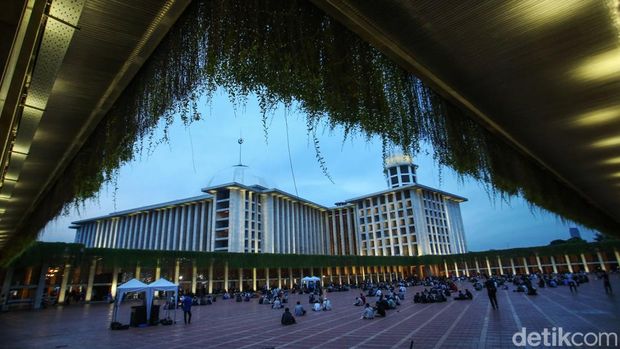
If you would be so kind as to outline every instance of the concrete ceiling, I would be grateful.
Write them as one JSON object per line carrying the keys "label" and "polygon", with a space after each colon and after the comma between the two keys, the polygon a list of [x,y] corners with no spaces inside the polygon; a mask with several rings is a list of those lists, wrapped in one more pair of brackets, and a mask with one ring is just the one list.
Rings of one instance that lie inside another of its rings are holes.
{"label": "concrete ceiling", "polygon": [[47,6],[46,1],[34,0],[20,1],[12,0],[10,13],[20,15],[19,19],[2,17],[2,25],[15,33],[11,50],[2,49],[4,66],[0,104],[0,143],[2,147],[2,185],[0,189],[0,250],[4,247],[19,228],[28,222],[28,218],[46,192],[59,176],[122,91],[165,35],[188,4],[190,0],[176,0],[155,3],[149,0],[118,1],[112,0],[54,0]]}
{"label": "concrete ceiling", "polygon": [[409,0],[360,1],[340,0],[313,0],[316,4],[432,86],[439,92],[462,107],[468,109],[487,127],[536,160],[568,185],[583,195],[592,205],[606,212],[611,220],[620,222],[620,6],[618,1],[556,0],[459,1]]}

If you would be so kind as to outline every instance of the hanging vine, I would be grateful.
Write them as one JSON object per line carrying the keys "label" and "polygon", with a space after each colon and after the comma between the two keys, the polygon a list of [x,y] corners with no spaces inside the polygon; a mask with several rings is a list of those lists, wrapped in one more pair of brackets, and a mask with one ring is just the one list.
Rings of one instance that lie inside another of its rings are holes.
{"label": "hanging vine", "polygon": [[[421,142],[429,142],[439,164],[451,167],[460,175],[469,176],[488,184],[496,191],[507,196],[519,195],[538,206],[591,228],[614,233],[620,230],[619,225],[530,159],[472,120],[466,112],[459,109],[430,89],[424,83],[389,59],[379,51],[307,1],[252,0],[244,1],[218,0],[194,0],[175,24],[83,146],[65,172],[39,205],[29,224],[11,243],[18,252],[34,239],[41,228],[70,202],[87,200],[95,196],[103,185],[114,177],[115,171],[141,151],[144,140],[153,145],[152,131],[162,121],[166,129],[177,116],[186,124],[202,118],[198,106],[199,98],[211,99],[217,88],[224,89],[234,103],[243,103],[250,94],[257,95],[262,114],[264,132],[267,133],[266,113],[281,103],[289,106],[293,102],[308,119],[309,126],[322,119],[331,127],[343,127],[345,134],[360,133],[370,137],[377,135],[384,141],[397,145],[406,153],[419,151]],[[315,142],[316,155],[322,170],[327,173],[324,160]],[[316,140],[314,126],[308,133]]]}

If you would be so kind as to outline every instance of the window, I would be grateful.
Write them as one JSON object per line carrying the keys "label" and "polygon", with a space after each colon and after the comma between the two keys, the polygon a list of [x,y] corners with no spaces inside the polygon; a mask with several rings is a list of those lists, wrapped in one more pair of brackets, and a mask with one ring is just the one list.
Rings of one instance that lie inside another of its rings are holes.
{"label": "window", "polygon": [[409,171],[408,166],[404,165],[401,165],[400,168],[400,172],[403,173],[408,173]]}

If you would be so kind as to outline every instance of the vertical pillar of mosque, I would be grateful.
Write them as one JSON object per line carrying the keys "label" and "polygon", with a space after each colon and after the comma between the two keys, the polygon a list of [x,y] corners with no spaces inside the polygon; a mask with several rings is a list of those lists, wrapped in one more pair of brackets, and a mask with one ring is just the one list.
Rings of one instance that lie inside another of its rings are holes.
{"label": "vertical pillar of mosque", "polygon": [[493,274],[492,273],[489,259],[487,258],[489,257],[485,257],[486,267],[487,265],[487,271],[489,276]]}
{"label": "vertical pillar of mosque", "polygon": [[117,298],[116,297],[118,282],[118,275],[120,271],[120,269],[119,267],[115,265],[113,268],[112,273],[112,282],[111,289],[110,293],[111,293],[113,299]]}
{"label": "vertical pillar of mosque", "polygon": [[[139,280],[140,280],[140,273],[141,269],[140,266],[140,262],[137,262],[136,265],[136,272],[134,277]],[[177,280],[178,282],[178,278],[177,276]]]}
{"label": "vertical pillar of mosque", "polygon": [[304,277],[304,268],[300,268],[299,279],[298,284],[301,285],[302,283],[301,279]]}
{"label": "vertical pillar of mosque", "polygon": [[174,281],[175,284],[179,285],[180,271],[180,260],[177,259],[175,262],[174,277],[175,280]]}
{"label": "vertical pillar of mosque", "polygon": [[500,257],[498,254],[497,258],[498,266],[498,275],[502,275],[504,274],[503,269],[502,262]]}
{"label": "vertical pillar of mosque", "polygon": [[255,291],[257,290],[257,270],[256,268],[252,268],[252,290]]}
{"label": "vertical pillar of mosque", "polygon": [[383,276],[383,281],[385,282],[389,281],[387,279],[386,268],[388,268],[384,266],[380,267],[382,268]]}
{"label": "vertical pillar of mosque", "polygon": [[571,263],[571,261],[568,255],[566,254],[564,255],[567,266],[568,269],[570,273],[573,273],[573,269]]}
{"label": "vertical pillar of mosque", "polygon": [[58,303],[60,304],[64,304],[65,300],[65,295],[67,288],[68,279],[70,278],[71,265],[69,264],[65,264],[63,269],[63,273],[61,281],[61,284],[58,296]]}
{"label": "vertical pillar of mosque", "polygon": [[602,255],[600,251],[598,251],[596,252],[599,263],[601,270],[605,271],[608,269],[606,269],[604,261]]}
{"label": "vertical pillar of mosque", "polygon": [[5,272],[1,293],[4,296],[0,300],[3,303],[0,303],[0,312],[3,311],[8,310],[8,303],[10,288],[11,285],[14,272],[14,268],[12,267],[8,267],[5,271]]}
{"label": "vertical pillar of mosque", "polygon": [[238,285],[239,291],[243,291],[243,268],[239,268],[238,271],[238,276],[239,280],[238,281]]}
{"label": "vertical pillar of mosque", "polygon": [[464,262],[465,268],[465,276],[469,277],[470,275],[469,267],[467,261]]}
{"label": "vertical pillar of mosque", "polygon": [[85,302],[90,302],[92,298],[92,292],[96,267],[96,260],[97,259],[93,258],[90,265],[89,270],[87,285],[85,297]]}
{"label": "vertical pillar of mosque", "polygon": [[510,261],[510,263],[512,271],[513,276],[514,275],[516,274],[516,270],[514,262],[514,260],[511,256]]}
{"label": "vertical pillar of mosque", "polygon": [[526,257],[522,257],[523,265],[525,270],[525,274],[529,274],[530,272],[527,261]]}
{"label": "vertical pillar of mosque", "polygon": [[314,267],[310,267],[310,275],[308,276],[315,276],[314,269]]}
{"label": "vertical pillar of mosque", "polygon": [[342,285],[342,281],[343,267],[337,267],[338,276],[339,284]]}
{"label": "vertical pillar of mosque", "polygon": [[620,251],[619,253],[618,249],[614,248],[614,252],[617,264],[620,265]]}
{"label": "vertical pillar of mosque", "polygon": [[585,253],[581,253],[580,255],[584,268],[585,272],[588,273],[590,272],[589,269],[586,258],[584,254]]}
{"label": "vertical pillar of mosque", "polygon": [[347,284],[351,285],[350,274],[350,268],[351,267],[347,266],[343,268],[345,268],[345,273],[347,281]]}
{"label": "vertical pillar of mosque", "polygon": [[[214,268],[213,261],[212,261],[209,266],[208,271],[208,293],[211,294],[213,293],[213,280]],[[223,287],[226,288],[226,286]]]}
{"label": "vertical pillar of mosque", "polygon": [[418,265],[417,268],[417,273],[419,277],[420,278],[424,278],[424,269],[422,265]]}
{"label": "vertical pillar of mosque", "polygon": [[47,271],[49,267],[48,263],[44,263],[41,268],[34,300],[33,308],[36,309],[40,309],[44,293],[45,293],[46,286],[45,284]]}
{"label": "vertical pillar of mosque", "polygon": [[477,259],[475,259],[475,265],[476,271],[479,275],[480,274],[480,270],[479,263]]}
{"label": "vertical pillar of mosque", "polygon": [[535,256],[537,263],[538,268],[540,273],[544,273],[544,271],[542,267],[542,263],[541,262],[540,257],[537,253]]}
{"label": "vertical pillar of mosque", "polygon": [[227,291],[229,291],[229,268],[228,261],[226,261],[224,265],[224,289]]}
{"label": "vertical pillar of mosque", "polygon": [[265,268],[264,273],[265,271],[265,282],[267,289],[270,289],[270,270],[269,268]]}
{"label": "vertical pillar of mosque", "polygon": [[330,282],[333,282],[332,267],[330,266],[331,267],[327,267],[327,271],[329,278]]}
{"label": "vertical pillar of mosque", "polygon": [[155,270],[155,280],[159,280],[161,277],[161,267],[159,263],[159,261],[158,260]]}
{"label": "vertical pillar of mosque", "polygon": [[448,277],[449,275],[449,271],[446,260],[443,261],[445,272],[445,276]]}
{"label": "vertical pillar of mosque", "polygon": [[277,271],[278,279],[278,288],[282,288],[282,271],[281,267],[278,267]]}
{"label": "vertical pillar of mosque", "polygon": [[353,267],[354,280],[356,285],[360,284],[359,283],[358,275],[359,271],[359,267],[355,266],[356,267]]}
{"label": "vertical pillar of mosque", "polygon": [[555,258],[554,256],[550,256],[550,260],[552,265],[553,271],[553,272],[557,274],[558,272],[557,264],[556,263]]}
{"label": "vertical pillar of mosque", "polygon": [[195,263],[195,261],[192,266],[192,270],[191,289],[191,293],[194,294],[196,293],[197,285],[197,267]]}
{"label": "vertical pillar of mosque", "polygon": [[365,281],[366,277],[365,266],[363,266],[359,269],[361,269],[362,276],[362,280]]}
{"label": "vertical pillar of mosque", "polygon": [[288,268],[289,279],[290,285],[289,283],[289,288],[293,288],[292,287],[294,283],[293,272],[293,268],[291,267]]}

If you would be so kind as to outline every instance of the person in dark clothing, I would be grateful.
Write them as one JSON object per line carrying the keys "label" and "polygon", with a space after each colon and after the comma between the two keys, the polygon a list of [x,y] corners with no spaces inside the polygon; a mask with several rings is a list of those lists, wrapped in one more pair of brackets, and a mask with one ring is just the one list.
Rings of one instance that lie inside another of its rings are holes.
{"label": "person in dark clothing", "polygon": [[188,295],[184,295],[182,304],[184,315],[184,320],[185,324],[190,324],[192,315],[191,311],[192,303],[192,298]]}
{"label": "person in dark clothing", "polygon": [[487,279],[485,283],[485,285],[487,289],[489,299],[493,308],[494,309],[498,309],[498,305],[496,296],[497,290],[495,283],[491,278],[487,277]]}
{"label": "person in dark clothing", "polygon": [[606,294],[613,294],[609,278],[609,275],[605,272],[603,272],[602,277]]}
{"label": "person in dark clothing", "polygon": [[296,323],[296,321],[293,315],[290,313],[289,308],[285,308],[285,310],[282,316],[281,321],[282,325],[291,325]]}
{"label": "person in dark clothing", "polygon": [[576,293],[577,291],[577,282],[575,280],[571,279],[570,278],[568,282],[569,288],[571,293]]}

